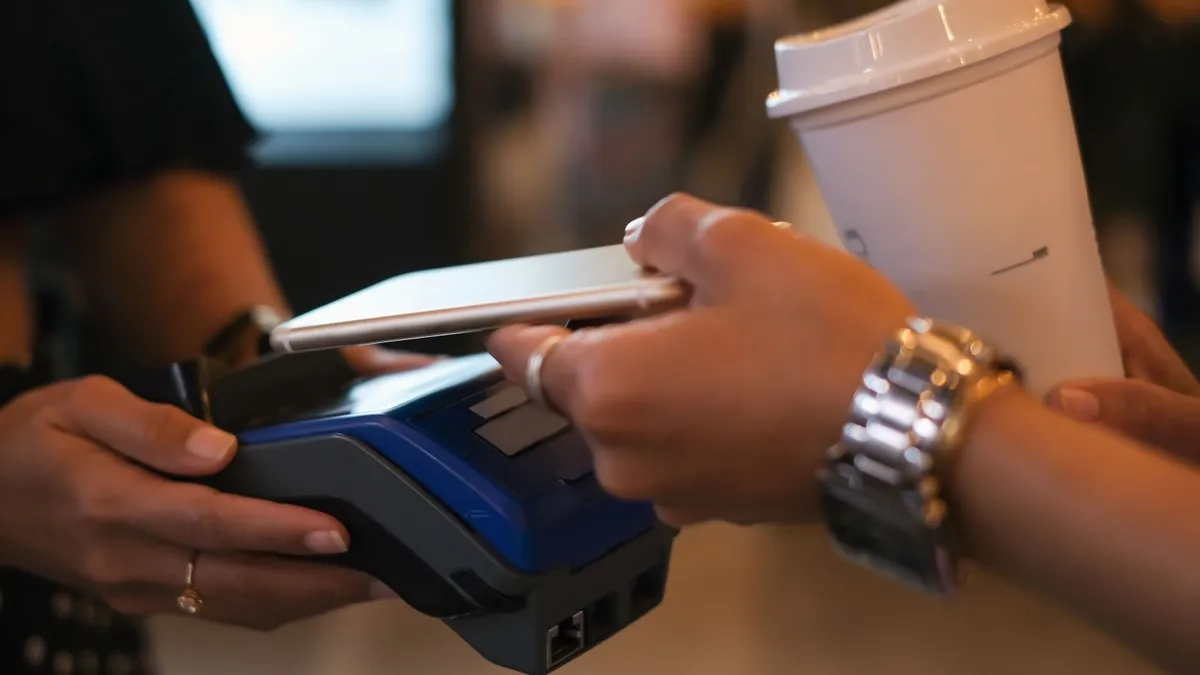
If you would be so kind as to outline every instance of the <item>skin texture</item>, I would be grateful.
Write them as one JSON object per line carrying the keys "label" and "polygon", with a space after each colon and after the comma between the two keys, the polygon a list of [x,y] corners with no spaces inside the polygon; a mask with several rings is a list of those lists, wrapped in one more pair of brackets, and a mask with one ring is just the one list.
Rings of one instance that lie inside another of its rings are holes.
{"label": "skin texture", "polygon": [[[626,245],[635,261],[681,278],[694,289],[690,308],[647,319],[568,334],[556,327],[512,327],[493,333],[489,346],[513,381],[521,382],[530,355],[550,334],[564,337],[544,361],[543,384],[549,403],[571,417],[588,439],[601,483],[616,496],[654,501],[664,519],[682,526],[714,518],[745,523],[813,520],[817,515],[814,470],[844,423],[852,395],[869,360],[915,308],[897,289],[858,259],[772,226],[768,218],[677,195],[663,201],[627,230]],[[975,409],[946,490],[972,558],[1084,615],[1167,667],[1182,669],[1200,662],[1200,643],[1192,639],[1200,610],[1200,474],[1192,465],[1099,426],[1070,419],[1013,387],[987,398]]]}
{"label": "skin texture", "polygon": [[52,385],[22,396],[0,411],[0,462],[5,467],[0,492],[0,560],[97,595],[122,613],[141,614],[170,610],[183,582],[182,573],[194,550],[202,551],[194,580],[206,600],[203,617],[260,628],[271,628],[296,617],[322,612],[370,597],[370,579],[351,572],[299,561],[286,561],[260,554],[308,555],[343,551],[349,538],[340,524],[325,515],[303,509],[225,495],[204,487],[165,480],[149,472],[147,468],[182,476],[199,476],[223,467],[235,454],[235,440],[173,407],[146,403],[108,379],[89,378]]}
{"label": "skin texture", "polygon": [[0,364],[8,366],[28,367],[32,356],[32,332],[33,318],[30,303],[24,264],[29,242],[27,229],[22,222],[0,222],[0,325],[5,328],[0,333]]}
{"label": "skin texture", "polygon": [[[301,559],[306,556],[344,551],[349,542],[345,529],[333,518],[308,510],[228,495],[161,476],[199,477],[219,471],[237,452],[234,438],[172,407],[149,404],[108,379],[88,377],[33,390],[0,409],[0,562],[92,592],[129,615],[175,612],[175,598],[184,586],[186,564],[198,550],[194,583],[204,600],[201,618],[265,630],[354,603],[392,595],[366,575]],[[140,360],[155,365],[194,356],[217,330],[251,305],[270,305],[285,313],[287,308],[238,189],[224,177],[195,172],[174,172],[85,198],[61,213],[88,298]],[[27,291],[8,270],[23,263],[22,240],[8,229],[0,246],[0,309],[6,318],[2,356],[17,364],[27,359],[31,342]],[[430,357],[361,346],[344,352],[358,372],[368,374],[408,369],[429,363]]]}
{"label": "skin texture", "polygon": [[[562,332],[566,337],[546,360],[543,379],[551,401],[570,414],[591,443],[598,477],[611,493],[633,499],[653,498],[666,520],[684,524],[716,517],[749,523],[789,514],[805,519],[814,505],[811,491],[797,492],[796,486],[809,483],[821,454],[814,452],[779,452],[782,447],[825,448],[836,439],[858,378],[884,340],[914,311],[912,305],[871,269],[818,242],[778,231],[756,215],[713,206],[680,196],[658,205],[642,224],[635,221],[626,241],[634,260],[688,280],[694,288],[691,308],[623,325],[582,330],[570,335],[558,327],[509,328],[495,333],[489,345],[511,376],[521,378],[528,354],[549,335]],[[817,295],[796,295],[792,287],[837,287],[846,304],[831,303]],[[843,324],[839,332],[806,330],[813,323]],[[859,313],[849,311],[859,304],[874,304],[876,312]],[[733,425],[696,423],[732,418],[741,422]],[[780,367],[793,358],[804,368]],[[729,463],[736,461],[744,470],[731,473]],[[804,354],[821,354],[821,359],[801,359]],[[697,354],[708,355],[697,368]]]}
{"label": "skin texture", "polygon": [[1081,421],[1103,425],[1193,462],[1200,462],[1200,383],[1150,318],[1118,291],[1112,290],[1112,302],[1128,380],[1087,380],[1064,383],[1050,392],[1047,400],[1050,405]]}
{"label": "skin texture", "polygon": [[[190,171],[176,171],[87,197],[64,211],[63,218],[76,266],[89,297],[136,357],[149,364],[169,363],[189,358],[201,352],[205,341],[245,309],[255,305],[270,306],[286,317],[291,312],[275,279],[265,249],[238,187],[224,176]],[[428,356],[386,350],[374,347],[356,347],[346,351],[353,365],[365,374],[409,369],[430,363]]]}

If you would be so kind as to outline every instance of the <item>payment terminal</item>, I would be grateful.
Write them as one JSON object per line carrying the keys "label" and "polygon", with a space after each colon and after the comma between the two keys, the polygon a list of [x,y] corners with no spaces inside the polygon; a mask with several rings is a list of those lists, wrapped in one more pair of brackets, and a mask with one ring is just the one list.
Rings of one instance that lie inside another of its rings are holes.
{"label": "payment terminal", "polygon": [[217,373],[204,360],[175,367],[175,385],[184,408],[238,434],[241,449],[229,467],[210,481],[223,491],[318,509],[339,519],[351,534],[351,550],[332,561],[363,571],[385,583],[416,610],[444,621],[486,660],[528,675],[546,674],[591,650],[662,602],[675,531],[659,522],[651,505],[609,497],[597,484],[587,447],[569,422],[506,382],[496,362],[486,354],[447,359],[418,370],[335,386],[340,375],[321,368],[297,370],[288,359],[333,359],[337,352],[314,352],[307,355],[276,356],[235,372]]}

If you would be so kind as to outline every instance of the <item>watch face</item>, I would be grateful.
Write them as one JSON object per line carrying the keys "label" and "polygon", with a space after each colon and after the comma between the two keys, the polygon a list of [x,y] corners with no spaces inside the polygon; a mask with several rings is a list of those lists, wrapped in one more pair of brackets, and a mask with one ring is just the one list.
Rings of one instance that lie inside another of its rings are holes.
{"label": "watch face", "polygon": [[926,588],[944,589],[951,580],[950,560],[943,545],[941,533],[925,526],[920,516],[920,505],[896,497],[894,490],[873,490],[865,484],[852,485],[827,477],[822,483],[821,504],[831,536],[845,553],[877,570],[911,584]]}

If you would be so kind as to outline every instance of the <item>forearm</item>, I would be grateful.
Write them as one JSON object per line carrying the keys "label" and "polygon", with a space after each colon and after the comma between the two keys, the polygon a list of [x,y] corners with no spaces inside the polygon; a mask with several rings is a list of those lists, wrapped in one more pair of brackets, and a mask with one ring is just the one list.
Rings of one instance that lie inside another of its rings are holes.
{"label": "forearm", "polygon": [[28,367],[32,362],[34,347],[34,322],[27,281],[28,232],[24,222],[0,222],[0,366]]}
{"label": "forearm", "polygon": [[1165,665],[1190,673],[1200,667],[1200,512],[1200,471],[1107,432],[1059,417],[1028,397],[1014,394],[984,404],[950,484],[970,553],[988,566],[1080,612]]}
{"label": "forearm", "polygon": [[117,330],[135,356],[149,363],[163,363],[196,356],[210,337],[241,312],[254,305],[268,305],[285,312],[287,308],[263,246],[238,188],[226,178],[200,172],[180,171],[97,195],[71,207],[64,215],[78,267],[92,303]]}

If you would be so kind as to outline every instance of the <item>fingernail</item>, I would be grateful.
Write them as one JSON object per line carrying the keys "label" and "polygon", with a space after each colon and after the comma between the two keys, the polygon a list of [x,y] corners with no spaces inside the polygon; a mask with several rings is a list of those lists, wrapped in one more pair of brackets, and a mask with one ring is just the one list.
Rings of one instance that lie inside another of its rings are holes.
{"label": "fingernail", "polygon": [[638,237],[639,237],[645,222],[645,217],[639,217],[630,222],[626,227],[624,237],[626,243],[636,241]]}
{"label": "fingernail", "polygon": [[209,461],[217,461],[225,459],[236,448],[236,438],[230,434],[212,427],[202,427],[192,432],[185,443],[185,449],[192,454]]}
{"label": "fingernail", "polygon": [[305,536],[305,544],[308,549],[315,553],[322,554],[336,554],[345,553],[348,549],[348,545],[339,531],[319,531],[311,532]]}
{"label": "fingernail", "polygon": [[385,600],[394,599],[398,597],[396,593],[388,586],[382,582],[378,581],[373,581],[370,586],[370,597],[375,600]]}
{"label": "fingernail", "polygon": [[1100,412],[1100,402],[1096,396],[1084,390],[1067,388],[1060,391],[1058,395],[1059,406],[1068,416],[1084,421],[1093,421],[1099,418]]}

